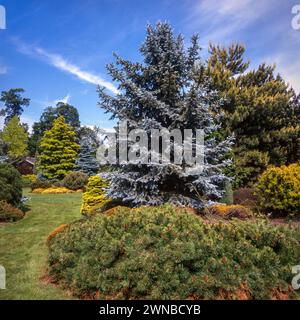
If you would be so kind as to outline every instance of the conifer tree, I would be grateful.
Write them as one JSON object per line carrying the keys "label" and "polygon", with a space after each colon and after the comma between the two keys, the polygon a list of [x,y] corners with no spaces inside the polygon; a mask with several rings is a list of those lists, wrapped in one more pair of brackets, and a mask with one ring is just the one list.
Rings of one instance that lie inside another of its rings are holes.
{"label": "conifer tree", "polygon": [[90,143],[89,139],[85,138],[83,138],[80,142],[80,150],[78,154],[75,165],[75,170],[77,171],[81,171],[89,175],[89,176],[94,175],[99,172],[99,164],[96,158],[96,148]]}
{"label": "conifer tree", "polygon": [[47,107],[42,114],[39,121],[34,123],[32,127],[32,134],[29,140],[29,153],[33,156],[39,151],[38,149],[40,141],[45,131],[51,129],[54,121],[56,119],[60,116],[64,116],[66,123],[70,125],[75,132],[79,132],[80,128],[80,123],[78,110],[75,107],[63,102],[58,102],[55,107]]}
{"label": "conifer tree", "polygon": [[295,93],[281,77],[275,74],[275,67],[262,63],[256,70],[247,71],[249,63],[244,60],[245,47],[237,44],[227,48],[211,45],[207,66],[202,76],[209,76],[211,80],[211,87],[219,92],[224,101],[222,107],[226,115],[223,121],[223,130],[228,133],[235,133],[234,162],[235,186],[250,186],[257,181],[258,176],[270,165],[279,165],[292,163],[300,160],[299,146],[300,140],[300,106]]}
{"label": "conifer tree", "polygon": [[185,205],[201,209],[207,199],[219,199],[223,194],[226,177],[222,171],[227,164],[226,155],[230,148],[230,142],[228,138],[218,143],[215,137],[218,128],[219,100],[214,91],[210,90],[208,81],[199,81],[199,69],[203,68],[199,58],[199,51],[198,36],[192,36],[191,45],[186,51],[182,36],[175,36],[169,24],[165,23],[158,23],[156,27],[148,26],[146,39],[140,50],[143,57],[143,63],[134,63],[126,60],[116,55],[116,64],[108,64],[108,71],[112,78],[119,83],[119,89],[120,93],[116,96],[108,96],[103,89],[99,89],[100,105],[115,118],[128,121],[128,129],[145,129],[150,136],[151,129],[159,129],[166,128],[170,131],[174,129],[204,129],[206,134],[204,167],[203,171],[190,169],[185,163],[181,164],[130,163],[117,165],[116,171],[104,175],[110,180],[109,198],[120,200],[132,206],[144,204],[151,205],[157,205],[167,202],[179,205]]}
{"label": "conifer tree", "polygon": [[72,129],[70,125],[66,124],[63,116],[61,116],[53,122],[53,127],[45,132],[41,141],[41,152],[39,156],[38,163],[38,169],[46,178],[51,179],[62,179],[67,174],[73,170],[79,147],[75,140],[76,134]]}
{"label": "conifer tree", "polygon": [[20,122],[18,116],[14,116],[6,125],[4,129],[2,134],[2,138],[3,142],[7,145],[7,154],[10,159],[13,160],[26,156],[28,153],[27,147],[28,139],[28,135],[24,127]]}

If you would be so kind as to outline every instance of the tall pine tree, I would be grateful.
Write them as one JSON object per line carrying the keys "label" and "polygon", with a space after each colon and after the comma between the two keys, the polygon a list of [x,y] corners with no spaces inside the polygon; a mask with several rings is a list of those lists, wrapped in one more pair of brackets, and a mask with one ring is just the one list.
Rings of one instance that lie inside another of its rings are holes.
{"label": "tall pine tree", "polygon": [[53,122],[53,127],[45,132],[41,141],[41,152],[38,159],[38,169],[46,178],[51,179],[62,179],[67,174],[74,169],[75,162],[79,148],[79,145],[75,142],[76,135],[71,126],[65,123],[64,117],[62,115]]}
{"label": "tall pine tree", "polygon": [[180,164],[171,163],[167,164],[162,163],[158,165],[154,163],[143,164],[139,162],[119,165],[116,170],[106,175],[111,180],[109,194],[111,198],[120,200],[132,206],[145,204],[152,205],[157,205],[167,202],[179,205],[185,205],[201,209],[207,199],[217,199],[222,196],[226,177],[222,172],[223,167],[227,165],[226,155],[230,148],[231,143],[228,138],[218,143],[215,137],[218,129],[219,100],[214,91],[210,90],[208,81],[199,81],[199,69],[203,68],[199,58],[198,36],[192,37],[190,47],[185,51],[182,35],[175,37],[169,23],[158,23],[156,28],[148,26],[146,39],[140,50],[144,59],[144,63],[134,63],[116,56],[116,64],[109,64],[108,71],[113,79],[119,83],[119,94],[115,97],[107,95],[103,89],[99,89],[100,105],[115,118],[128,121],[128,129],[145,129],[149,137],[152,129],[159,129],[166,128],[170,131],[174,129],[202,129],[206,132],[204,168],[202,172],[190,167],[184,162]]}
{"label": "tall pine tree", "polygon": [[222,107],[226,115],[223,122],[223,130],[228,133],[234,133],[236,138],[234,150],[234,169],[236,186],[250,186],[257,181],[258,176],[270,165],[281,165],[300,161],[299,147],[300,143],[300,105],[295,93],[275,71],[275,67],[264,64],[259,65],[257,69],[248,71],[249,62],[244,59],[245,48],[237,44],[227,48],[211,45],[207,66],[203,71],[203,76],[211,78],[211,88],[217,90],[224,100]]}

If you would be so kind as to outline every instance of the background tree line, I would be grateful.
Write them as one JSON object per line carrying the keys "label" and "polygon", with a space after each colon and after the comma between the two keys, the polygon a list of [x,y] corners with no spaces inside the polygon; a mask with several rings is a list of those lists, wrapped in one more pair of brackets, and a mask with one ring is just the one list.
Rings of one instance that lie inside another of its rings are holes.
{"label": "background tree line", "polygon": [[[239,44],[233,44],[227,48],[211,44],[209,48],[208,57],[205,61],[198,59],[197,37],[193,37],[189,55],[189,60],[185,61],[187,69],[189,63],[201,62],[194,75],[198,84],[205,83],[218,95],[221,102],[222,118],[222,125],[218,133],[220,140],[232,134],[235,138],[235,143],[232,150],[233,164],[227,169],[226,173],[234,178],[233,183],[235,188],[253,185],[257,180],[259,175],[270,165],[276,166],[299,162],[300,156],[300,98],[295,91],[276,71],[275,66],[268,65],[263,63],[254,69],[249,69],[249,61],[244,59],[245,47]],[[54,130],[54,122],[62,116],[68,129],[74,133],[74,143],[82,145],[71,162],[73,166],[81,164],[86,170],[89,166],[97,168],[94,157],[89,158],[87,149],[91,148],[90,154],[94,154],[97,146],[97,134],[92,130],[86,127],[81,127],[78,111],[74,106],[60,102],[55,107],[51,106],[45,109],[38,121],[34,123],[30,134],[26,124],[20,124],[20,117],[24,110],[30,103],[30,99],[23,97],[24,89],[17,88],[6,91],[2,91],[0,100],[3,104],[0,115],[4,117],[5,126],[0,133],[0,155],[2,159],[15,160],[28,155],[41,158],[46,145],[45,140],[49,134],[49,130]],[[139,78],[135,71],[139,66],[119,58],[118,62],[122,64],[127,71],[132,71],[131,75],[138,84],[147,81],[143,76],[161,81],[158,85],[165,86],[163,101],[169,105],[176,105],[179,98],[176,90],[177,82],[186,81],[177,74],[183,70],[175,70],[171,74],[173,81],[164,82],[161,73],[144,75]],[[141,50],[145,55],[147,62],[153,65],[159,66],[159,61],[153,61],[155,56],[150,53],[153,43],[148,42],[148,49],[145,45]],[[115,70],[111,70],[117,81],[118,75]],[[175,45],[180,43],[172,40],[169,44]],[[178,54],[176,59],[181,59],[183,55]],[[152,34],[152,40],[159,35]],[[173,63],[179,65],[179,60]],[[80,158],[76,160],[78,153]]]}

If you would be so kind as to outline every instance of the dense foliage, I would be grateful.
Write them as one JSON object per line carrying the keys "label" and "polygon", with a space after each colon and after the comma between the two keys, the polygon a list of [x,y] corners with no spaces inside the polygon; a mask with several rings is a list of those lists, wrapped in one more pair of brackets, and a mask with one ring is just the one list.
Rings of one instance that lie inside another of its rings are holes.
{"label": "dense foliage", "polygon": [[0,200],[4,200],[9,203],[16,206],[20,205],[22,196],[22,179],[20,173],[11,165],[3,163],[1,164],[0,162]]}
{"label": "dense foliage", "polygon": [[89,178],[88,183],[86,187],[86,190],[83,195],[83,202],[81,210],[82,215],[91,215],[94,211],[102,206],[109,201],[107,194],[108,183],[106,180],[99,176],[93,176]]}
{"label": "dense foliage", "polygon": [[23,188],[28,187],[30,187],[31,188],[33,184],[34,183],[38,180],[37,179],[36,175],[32,174],[28,174],[26,175],[22,175],[22,186]]}
{"label": "dense foliage", "polygon": [[72,127],[66,123],[63,116],[62,116],[55,120],[51,129],[46,131],[41,141],[41,152],[39,156],[38,163],[38,169],[46,178],[51,179],[62,179],[69,173],[73,170],[79,147],[75,140],[76,133],[72,131]]}
{"label": "dense foliage", "polygon": [[39,149],[40,142],[45,132],[46,131],[51,129],[55,120],[61,116],[65,117],[65,122],[70,125],[75,132],[78,132],[80,129],[80,123],[78,110],[75,107],[63,102],[58,102],[56,107],[47,107],[42,114],[39,121],[34,123],[32,129],[33,132],[30,138],[29,143],[29,150],[31,155],[34,156]]}
{"label": "dense foliage", "polygon": [[43,189],[48,188],[52,186],[52,183],[49,181],[45,179],[41,179],[37,178],[36,180],[32,182],[31,187],[32,190],[39,189]]}
{"label": "dense foliage", "polygon": [[7,144],[7,154],[10,159],[13,160],[24,157],[28,154],[28,134],[17,116],[15,116],[9,120],[6,125],[3,131],[2,136],[3,141]]}
{"label": "dense foliage", "polygon": [[300,215],[300,165],[296,164],[293,164],[288,166],[272,167],[265,171],[259,179],[257,186],[259,193],[261,206],[266,210],[273,212],[277,213],[275,212],[286,214],[286,213],[290,216]]}
{"label": "dense foliage", "polygon": [[258,177],[270,164],[275,165],[289,164],[300,161],[300,151],[299,147],[300,139],[300,99],[284,80],[281,76],[276,74],[275,67],[264,64],[259,65],[257,69],[248,71],[249,62],[245,61],[244,54],[245,50],[244,46],[234,44],[227,48],[211,45],[207,65],[202,72],[204,77],[210,76],[212,88],[216,89],[224,99],[222,107],[225,112],[223,123],[224,132],[235,133],[234,162],[235,186],[250,186],[257,181]]}
{"label": "dense foliage", "polygon": [[54,236],[49,243],[49,259],[51,276],[73,290],[76,294],[94,297],[126,298],[175,299],[199,298],[203,299],[224,298],[241,298],[241,294],[248,299],[271,298],[275,290],[288,293],[292,276],[291,267],[299,263],[300,254],[299,231],[282,227],[271,227],[262,222],[245,222],[236,220],[229,223],[220,222],[215,224],[210,224],[184,209],[168,206],[161,207],[142,207],[130,210],[121,208],[112,215],[96,215],[88,219],[73,223]]}
{"label": "dense foliage", "polygon": [[19,220],[23,218],[24,216],[24,212],[19,209],[15,207],[3,200],[0,200],[0,222],[14,222]]}
{"label": "dense foliage", "polygon": [[253,208],[258,207],[259,203],[258,198],[258,193],[256,188],[239,188],[233,192],[233,200],[235,204],[238,204],[245,205],[245,206]]}
{"label": "dense foliage", "polygon": [[72,172],[65,176],[65,177],[63,180],[63,185],[67,188],[71,190],[75,190],[82,189],[84,188],[88,181],[88,175],[83,172]]}
{"label": "dense foliage", "polygon": [[20,88],[15,88],[7,91],[2,91],[1,94],[0,101],[4,103],[4,107],[0,112],[0,116],[5,116],[5,124],[7,124],[12,118],[16,116],[18,117],[22,114],[24,110],[23,107],[27,107],[30,103],[30,99],[22,97],[23,92],[24,94],[24,89]]}

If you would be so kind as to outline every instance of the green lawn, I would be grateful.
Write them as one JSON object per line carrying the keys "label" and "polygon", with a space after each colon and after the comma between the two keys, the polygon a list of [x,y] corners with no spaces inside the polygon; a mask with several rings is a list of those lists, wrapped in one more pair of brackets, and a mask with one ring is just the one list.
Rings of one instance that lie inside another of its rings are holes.
{"label": "green lawn", "polygon": [[72,297],[58,288],[40,279],[46,274],[47,262],[47,247],[45,243],[48,234],[58,226],[64,223],[68,223],[77,219],[80,217],[81,193],[73,193],[75,194],[51,195],[28,194],[31,198],[28,204],[31,210],[27,212],[25,218],[16,223],[0,225],[0,264],[6,268],[6,290],[0,290],[0,299],[71,299]]}

